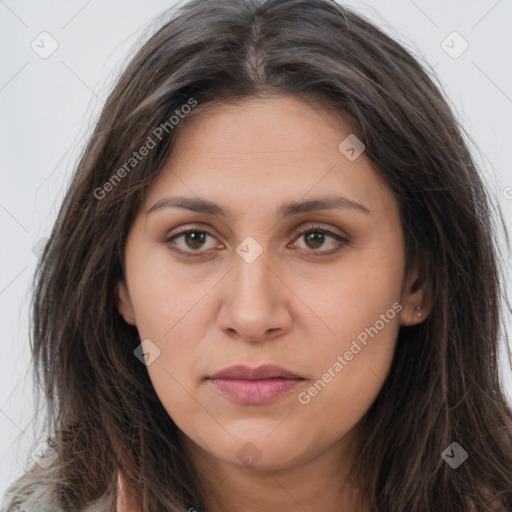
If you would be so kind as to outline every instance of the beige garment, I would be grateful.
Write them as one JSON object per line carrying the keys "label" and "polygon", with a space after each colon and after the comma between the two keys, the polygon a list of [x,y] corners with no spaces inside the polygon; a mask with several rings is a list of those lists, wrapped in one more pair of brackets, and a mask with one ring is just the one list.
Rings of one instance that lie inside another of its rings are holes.
{"label": "beige garment", "polygon": [[[19,480],[10,487],[0,506],[0,512],[117,512],[108,506],[108,501],[105,497],[101,498],[90,504],[85,508],[79,511],[64,510],[61,506],[58,505],[53,487],[43,483],[35,481],[28,481]],[[126,512],[132,512],[127,510]]]}

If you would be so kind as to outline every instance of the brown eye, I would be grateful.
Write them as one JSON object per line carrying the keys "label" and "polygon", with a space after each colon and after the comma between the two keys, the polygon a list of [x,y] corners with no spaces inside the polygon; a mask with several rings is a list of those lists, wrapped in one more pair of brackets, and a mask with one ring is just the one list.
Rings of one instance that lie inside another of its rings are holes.
{"label": "brown eye", "polygon": [[320,248],[325,242],[325,236],[323,233],[315,232],[310,232],[305,235],[304,234],[304,239],[308,245],[309,248],[314,249]]}
{"label": "brown eye", "polygon": [[192,231],[194,232],[188,232],[182,235],[184,238],[185,242],[190,248],[197,249],[201,248],[202,245],[204,245],[207,235],[203,232]]}
{"label": "brown eye", "polygon": [[[207,246],[207,241],[210,237],[213,241],[217,241],[209,232],[197,229],[191,229],[171,236],[165,239],[165,243],[169,244],[174,251],[187,256],[202,256],[210,249],[218,248],[221,244],[213,242],[210,242],[210,247]],[[176,241],[182,239],[184,243],[180,244],[176,243]]]}
{"label": "brown eye", "polygon": [[[312,253],[327,254],[334,252],[341,247],[350,243],[349,239],[332,232],[319,227],[313,227],[300,233],[296,240],[303,239],[306,246],[304,249]],[[328,248],[324,250],[318,250],[324,246],[328,244]],[[296,242],[294,245],[299,246]]]}

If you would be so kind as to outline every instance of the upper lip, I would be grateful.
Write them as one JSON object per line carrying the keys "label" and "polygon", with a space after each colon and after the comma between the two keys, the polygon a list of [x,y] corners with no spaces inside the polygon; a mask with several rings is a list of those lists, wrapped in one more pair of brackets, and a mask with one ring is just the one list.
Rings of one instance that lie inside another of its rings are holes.
{"label": "upper lip", "polygon": [[299,375],[278,365],[268,364],[253,368],[243,365],[236,365],[227,367],[207,377],[210,379],[239,379],[254,380],[274,378],[299,379],[304,378]]}

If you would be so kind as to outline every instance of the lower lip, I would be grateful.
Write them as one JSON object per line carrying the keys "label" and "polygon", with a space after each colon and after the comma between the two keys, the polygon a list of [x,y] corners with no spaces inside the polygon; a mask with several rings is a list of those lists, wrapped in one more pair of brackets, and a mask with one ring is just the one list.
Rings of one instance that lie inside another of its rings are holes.
{"label": "lower lip", "polygon": [[256,405],[269,403],[290,392],[304,380],[301,379],[269,378],[271,379],[250,380],[244,379],[210,379],[213,384],[223,393],[238,403],[249,405]]}

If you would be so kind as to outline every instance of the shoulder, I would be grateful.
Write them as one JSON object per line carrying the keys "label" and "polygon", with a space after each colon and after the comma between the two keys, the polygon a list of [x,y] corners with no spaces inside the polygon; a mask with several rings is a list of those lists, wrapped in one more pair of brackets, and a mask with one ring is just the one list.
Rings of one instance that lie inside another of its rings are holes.
{"label": "shoulder", "polygon": [[39,482],[35,479],[25,475],[10,486],[3,499],[0,512],[37,512],[65,512],[57,503],[55,496],[54,487],[46,483]]}
{"label": "shoulder", "polygon": [[[61,507],[58,502],[55,486],[46,482],[32,478],[28,478],[24,475],[9,487],[0,505],[0,512],[68,512]],[[109,507],[106,499],[100,498],[83,509],[79,512],[114,512]]]}

